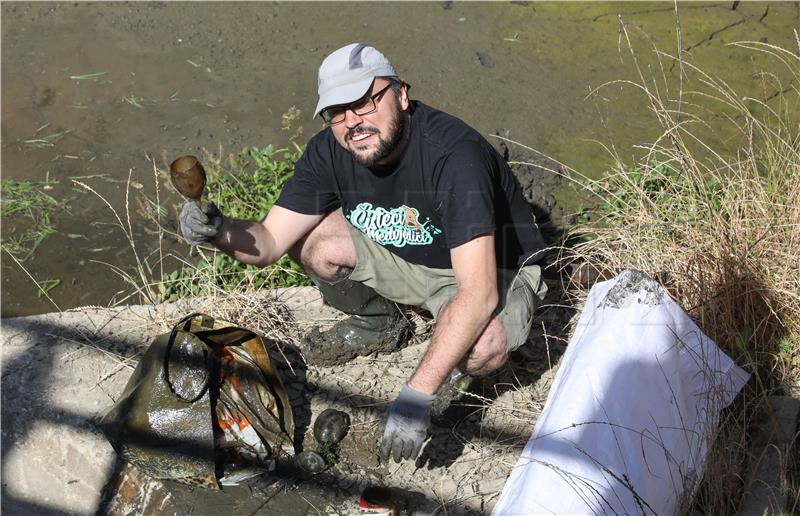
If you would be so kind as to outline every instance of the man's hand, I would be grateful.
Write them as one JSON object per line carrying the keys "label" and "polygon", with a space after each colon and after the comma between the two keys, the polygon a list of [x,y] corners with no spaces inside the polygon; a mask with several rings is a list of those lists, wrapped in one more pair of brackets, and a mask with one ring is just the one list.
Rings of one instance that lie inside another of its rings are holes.
{"label": "man's hand", "polygon": [[217,206],[213,203],[207,203],[200,207],[193,201],[187,201],[183,206],[179,216],[181,233],[188,244],[193,245],[200,245],[210,242],[216,238],[223,223],[223,217]]}
{"label": "man's hand", "polygon": [[390,454],[398,464],[403,459],[416,459],[426,436],[430,418],[430,408],[436,396],[423,393],[415,390],[406,384],[401,390],[398,396],[388,411],[384,435],[380,444],[380,457],[383,462],[388,462]]}

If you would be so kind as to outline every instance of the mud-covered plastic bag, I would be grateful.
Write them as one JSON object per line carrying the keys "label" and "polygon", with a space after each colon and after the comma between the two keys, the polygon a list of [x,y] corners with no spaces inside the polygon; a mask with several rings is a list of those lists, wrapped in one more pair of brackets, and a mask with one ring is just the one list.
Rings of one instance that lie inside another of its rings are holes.
{"label": "mud-covered plastic bag", "polygon": [[125,460],[139,467],[153,478],[174,480],[182,483],[216,489],[273,469],[279,456],[291,451],[294,422],[291,406],[282,383],[274,370],[263,340],[252,331],[200,314],[193,314],[180,321],[170,333],[157,336],[139,362],[120,398],[100,422],[100,427],[118,454]]}

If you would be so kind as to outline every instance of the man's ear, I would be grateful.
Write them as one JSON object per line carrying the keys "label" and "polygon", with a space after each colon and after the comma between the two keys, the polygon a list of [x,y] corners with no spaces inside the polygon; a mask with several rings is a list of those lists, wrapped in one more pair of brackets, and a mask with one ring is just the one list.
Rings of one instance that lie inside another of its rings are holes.
{"label": "man's ear", "polygon": [[409,108],[408,88],[408,84],[403,83],[398,93],[398,99],[402,110],[405,111]]}

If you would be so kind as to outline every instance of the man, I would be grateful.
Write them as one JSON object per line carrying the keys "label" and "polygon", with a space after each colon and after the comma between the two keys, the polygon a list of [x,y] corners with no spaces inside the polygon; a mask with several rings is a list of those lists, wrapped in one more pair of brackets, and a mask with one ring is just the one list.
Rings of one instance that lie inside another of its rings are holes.
{"label": "man", "polygon": [[456,118],[408,98],[409,85],[400,80],[391,64],[377,49],[364,44],[350,44],[332,53],[320,65],[318,81],[319,100],[314,116],[321,115],[328,126],[312,138],[276,204],[261,222],[224,218],[213,204],[201,209],[189,201],[181,212],[181,231],[191,244],[210,243],[244,263],[267,267],[288,252],[312,277],[328,303],[352,315],[333,330],[331,338],[312,339],[307,355],[314,356],[316,346],[328,357],[345,348],[359,355],[393,347],[403,332],[394,303],[426,307],[438,319],[431,341],[418,366],[389,409],[381,449],[382,459],[416,458],[427,433],[431,407],[441,386],[463,374],[484,375],[503,365],[509,352],[526,341],[535,307],[546,291],[538,264],[545,246],[518,184],[504,160],[481,135]]}

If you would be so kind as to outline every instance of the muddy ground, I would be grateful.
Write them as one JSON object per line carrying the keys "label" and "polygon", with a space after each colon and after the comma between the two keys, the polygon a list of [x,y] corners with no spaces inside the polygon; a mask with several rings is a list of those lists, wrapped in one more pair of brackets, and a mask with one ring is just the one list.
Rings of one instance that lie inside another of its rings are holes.
{"label": "muddy ground", "polygon": [[270,334],[275,339],[273,358],[285,383],[296,416],[298,449],[316,450],[312,432],[313,421],[326,408],[333,407],[351,414],[352,425],[341,446],[339,463],[317,476],[280,472],[218,493],[150,479],[119,461],[95,424],[119,396],[139,356],[150,340],[192,309],[219,316],[249,319],[240,307],[217,300],[212,304],[200,300],[190,304],[114,309],[93,309],[5,320],[3,331],[3,514],[53,514],[66,511],[82,514],[217,514],[223,506],[228,514],[355,514],[360,493],[368,484],[397,488],[421,514],[481,514],[492,508],[542,409],[557,362],[566,347],[565,328],[568,312],[554,306],[563,302],[553,290],[526,347],[513,354],[506,368],[473,384],[468,395],[434,420],[429,438],[417,462],[380,464],[377,455],[380,422],[388,405],[417,364],[428,342],[430,322],[414,314],[416,337],[404,348],[378,356],[360,357],[342,366],[318,367],[303,362],[294,339],[318,324],[331,324],[341,316],[323,304],[313,287],[269,293],[257,306],[266,311],[288,306]]}
{"label": "muddy ground", "polygon": [[[358,358],[342,366],[319,367],[303,362],[300,338],[316,325],[331,325],[342,316],[323,304],[316,289],[305,286],[223,299],[182,301],[174,304],[97,308],[4,319],[2,329],[2,488],[2,514],[17,515],[105,514],[122,515],[155,514],[229,515],[274,514],[301,515],[358,514],[358,498],[366,486],[388,486],[419,515],[488,514],[494,506],[540,414],[567,343],[570,319],[577,311],[570,297],[553,282],[544,305],[540,308],[529,341],[498,371],[474,383],[465,397],[433,421],[419,460],[382,464],[376,455],[381,423],[388,406],[424,352],[432,326],[430,320],[413,311],[407,313],[415,329],[415,338],[405,346],[390,353]],[[352,425],[341,445],[338,462],[322,473],[311,475],[285,468],[221,491],[211,491],[153,479],[119,460],[98,427],[98,421],[119,398],[137,362],[155,335],[166,332],[185,315],[196,310],[255,329],[267,337],[273,361],[285,385],[295,414],[297,451],[317,449],[311,428],[323,409],[334,408],[349,413]],[[781,457],[797,433],[798,402],[784,395],[783,408],[764,413],[762,433],[741,474],[743,499],[760,515],[766,499],[779,501]],[[783,449],[766,438],[776,417],[782,418]],[[761,458],[768,449],[775,450],[762,468]],[[759,465],[754,477],[749,469]]]}
{"label": "muddy ground", "polygon": [[[138,210],[140,200],[152,210],[156,200],[167,215],[164,222],[173,228],[179,198],[163,183],[156,199],[152,163],[163,168],[173,157],[206,149],[234,154],[247,146],[284,145],[280,116],[293,105],[301,110],[302,144],[321,127],[309,114],[316,101],[316,70],[324,55],[346,43],[363,39],[382,49],[412,86],[412,96],[464,119],[489,137],[499,131],[593,178],[607,170],[613,152],[626,160],[641,152],[632,145],[656,138],[661,133],[641,93],[620,83],[593,90],[610,81],[636,79],[635,69],[619,29],[618,14],[627,25],[644,71],[664,74],[674,88],[678,71],[668,62],[662,67],[653,59],[652,46],[674,54],[678,39],[673,6],[661,3],[496,3],[410,2],[350,3],[2,2],[2,180],[51,181],[41,189],[60,204],[51,217],[55,233],[44,239],[21,265],[2,253],[2,316],[7,317],[81,306],[137,302],[112,266],[131,267],[133,255],[108,205],[72,180],[77,178],[109,201],[125,220],[125,182],[131,170],[131,226],[141,255],[155,267],[154,242]],[[748,81],[761,64],[753,54],[727,45],[736,40],[758,40],[795,49],[793,29],[800,25],[799,3],[706,2],[679,4],[683,57],[736,87]],[[559,200],[570,213],[583,202],[569,182],[556,188],[522,175],[529,191],[553,206]],[[24,215],[3,217],[2,237],[5,244],[24,234],[31,224]],[[176,239],[167,241],[165,250],[185,254],[187,248]],[[49,285],[52,302],[39,292],[33,281]],[[166,269],[178,267],[178,260],[167,260]]]}

